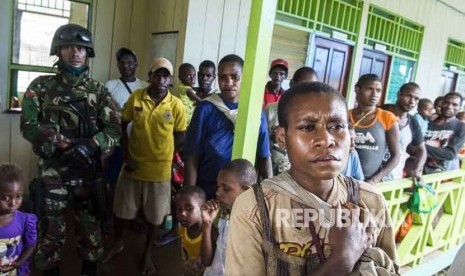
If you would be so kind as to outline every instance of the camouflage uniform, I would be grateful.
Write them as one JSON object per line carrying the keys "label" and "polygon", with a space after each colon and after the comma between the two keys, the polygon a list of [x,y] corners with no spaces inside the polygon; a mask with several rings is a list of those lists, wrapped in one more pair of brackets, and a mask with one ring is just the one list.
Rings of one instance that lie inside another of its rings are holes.
{"label": "camouflage uniform", "polygon": [[[30,85],[25,94],[22,105],[21,130],[24,138],[33,144],[34,152],[40,157],[39,164],[39,179],[43,183],[44,191],[42,213],[39,223],[38,230],[39,235],[37,252],[35,258],[36,266],[41,270],[57,267],[62,258],[66,232],[66,225],[63,218],[64,210],[71,201],[74,205],[75,225],[79,255],[84,260],[95,262],[99,260],[103,253],[103,245],[99,219],[92,208],[92,188],[103,185],[101,178],[100,160],[103,156],[108,155],[120,136],[119,121],[115,113],[110,95],[103,84],[88,77],[87,71],[76,76],[59,69],[58,75],[37,77]],[[56,146],[64,138],[70,139],[76,144],[86,141],[97,148],[88,163],[83,164],[74,162],[72,150],[62,150]]]}

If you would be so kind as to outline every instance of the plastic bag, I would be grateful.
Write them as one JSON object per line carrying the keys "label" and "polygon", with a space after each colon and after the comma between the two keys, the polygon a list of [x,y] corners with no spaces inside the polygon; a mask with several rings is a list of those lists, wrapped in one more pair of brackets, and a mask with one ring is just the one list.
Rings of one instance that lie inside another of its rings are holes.
{"label": "plastic bag", "polygon": [[420,183],[422,182],[417,182],[414,187],[413,193],[409,199],[408,206],[411,211],[415,213],[431,213],[436,206],[438,202],[437,195],[435,191],[431,185]]}

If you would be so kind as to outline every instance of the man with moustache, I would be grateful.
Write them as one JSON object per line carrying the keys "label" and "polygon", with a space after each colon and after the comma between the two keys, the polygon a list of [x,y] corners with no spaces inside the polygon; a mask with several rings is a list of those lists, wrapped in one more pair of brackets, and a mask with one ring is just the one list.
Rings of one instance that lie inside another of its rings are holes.
{"label": "man with moustache", "polygon": [[[398,164],[387,177],[389,180],[400,179],[404,176],[404,167],[408,164],[405,170],[407,176],[412,177],[417,180],[421,178],[424,164],[426,160],[426,150],[422,130],[418,122],[409,112],[416,108],[421,97],[421,90],[418,84],[411,82],[402,85],[397,94],[397,102],[388,109],[397,116],[399,128],[400,156],[400,160]],[[407,162],[409,155],[407,152],[407,147],[409,147],[409,151],[414,153],[414,157]],[[389,158],[389,152],[387,152],[387,158]]]}
{"label": "man with moustache", "polygon": [[281,98],[285,91],[282,87],[283,80],[287,78],[289,69],[289,65],[287,61],[283,59],[277,59],[272,61],[269,72],[269,77],[272,79],[265,85],[264,98],[263,109],[266,110],[267,105],[271,103],[278,102]]}
{"label": "man with moustache", "polygon": [[217,94],[219,93],[218,89],[213,89],[212,86],[214,81],[216,77],[216,69],[215,64],[209,60],[205,60],[200,63],[197,74],[198,85],[195,89],[197,96],[203,99],[207,97],[212,94]]}
{"label": "man with moustache", "polygon": [[[221,94],[213,94],[206,98],[196,107],[187,133],[183,150],[185,163],[185,185],[198,185],[205,190],[208,199],[215,198],[218,174],[222,168],[230,162],[232,155],[233,140],[240,94],[240,88],[242,79],[243,59],[236,55],[232,54],[224,57],[220,60],[218,68],[218,81]],[[272,176],[268,129],[264,113],[262,113],[260,126],[258,131],[259,133],[257,151],[258,170],[262,177],[267,178]]]}
{"label": "man with moustache", "polygon": [[463,100],[462,95],[456,92],[451,92],[445,95],[441,107],[441,113],[437,119],[429,123],[428,129],[425,136],[425,141],[427,153],[427,160],[424,169],[425,174],[443,171],[447,169],[448,163],[457,158],[458,153],[462,147],[465,141],[465,124],[456,118],[456,115],[460,110]]}

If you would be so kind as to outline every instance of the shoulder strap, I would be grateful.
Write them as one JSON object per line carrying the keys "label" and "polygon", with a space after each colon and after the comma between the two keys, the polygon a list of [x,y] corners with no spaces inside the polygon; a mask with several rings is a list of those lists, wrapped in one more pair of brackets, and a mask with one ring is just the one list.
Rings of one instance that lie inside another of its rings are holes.
{"label": "shoulder strap", "polygon": [[123,83],[127,90],[129,94],[132,94],[132,90],[131,90],[126,82],[121,78],[120,77],[120,81]]}
{"label": "shoulder strap", "polygon": [[344,179],[345,184],[347,185],[348,193],[348,201],[356,205],[358,205],[360,200],[360,189],[358,181],[353,178],[354,177],[349,177],[345,176]]}
{"label": "shoulder strap", "polygon": [[315,246],[315,247],[319,261],[320,264],[323,264],[325,261],[325,257],[324,252],[322,246],[320,242],[320,239],[317,233],[314,225],[312,221],[309,221],[309,228],[312,238],[313,243]]}
{"label": "shoulder strap", "polygon": [[264,196],[263,190],[260,184],[256,184],[252,186],[254,191],[255,196],[257,201],[257,204],[261,219],[263,230],[263,234],[266,241],[275,243],[274,242],[274,238],[273,238],[270,224],[268,208],[267,208]]}

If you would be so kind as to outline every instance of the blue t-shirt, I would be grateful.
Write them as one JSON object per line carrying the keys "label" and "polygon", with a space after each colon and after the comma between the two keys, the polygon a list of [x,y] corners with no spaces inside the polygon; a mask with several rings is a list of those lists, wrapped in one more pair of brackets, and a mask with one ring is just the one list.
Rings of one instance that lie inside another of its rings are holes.
{"label": "blue t-shirt", "polygon": [[[26,249],[35,246],[37,242],[37,236],[36,227],[37,219],[35,215],[21,212],[19,211],[15,211],[12,221],[7,225],[0,227],[0,255],[3,262],[10,263],[16,260],[22,253]],[[30,275],[29,260],[26,260],[17,270],[17,275],[20,276]]]}
{"label": "blue t-shirt", "polygon": [[353,150],[349,155],[346,167],[343,169],[342,174],[345,176],[352,177],[358,180],[362,181],[364,180],[364,176],[360,161],[358,154],[356,150]]}
{"label": "blue t-shirt", "polygon": [[[234,136],[234,125],[214,104],[208,101],[202,101],[195,109],[186,135],[183,152],[187,156],[199,156],[199,161],[196,185],[204,189],[209,199],[215,197],[217,177],[221,169],[231,161],[232,151]],[[262,111],[259,133],[257,151],[258,156],[264,158],[270,157],[270,145],[266,117]],[[234,110],[238,108],[238,103],[231,103],[223,100],[225,104],[230,110]]]}
{"label": "blue t-shirt", "polygon": [[418,124],[421,130],[423,136],[425,136],[427,129],[428,131],[429,120],[424,118],[418,113],[413,116],[414,119]]}

